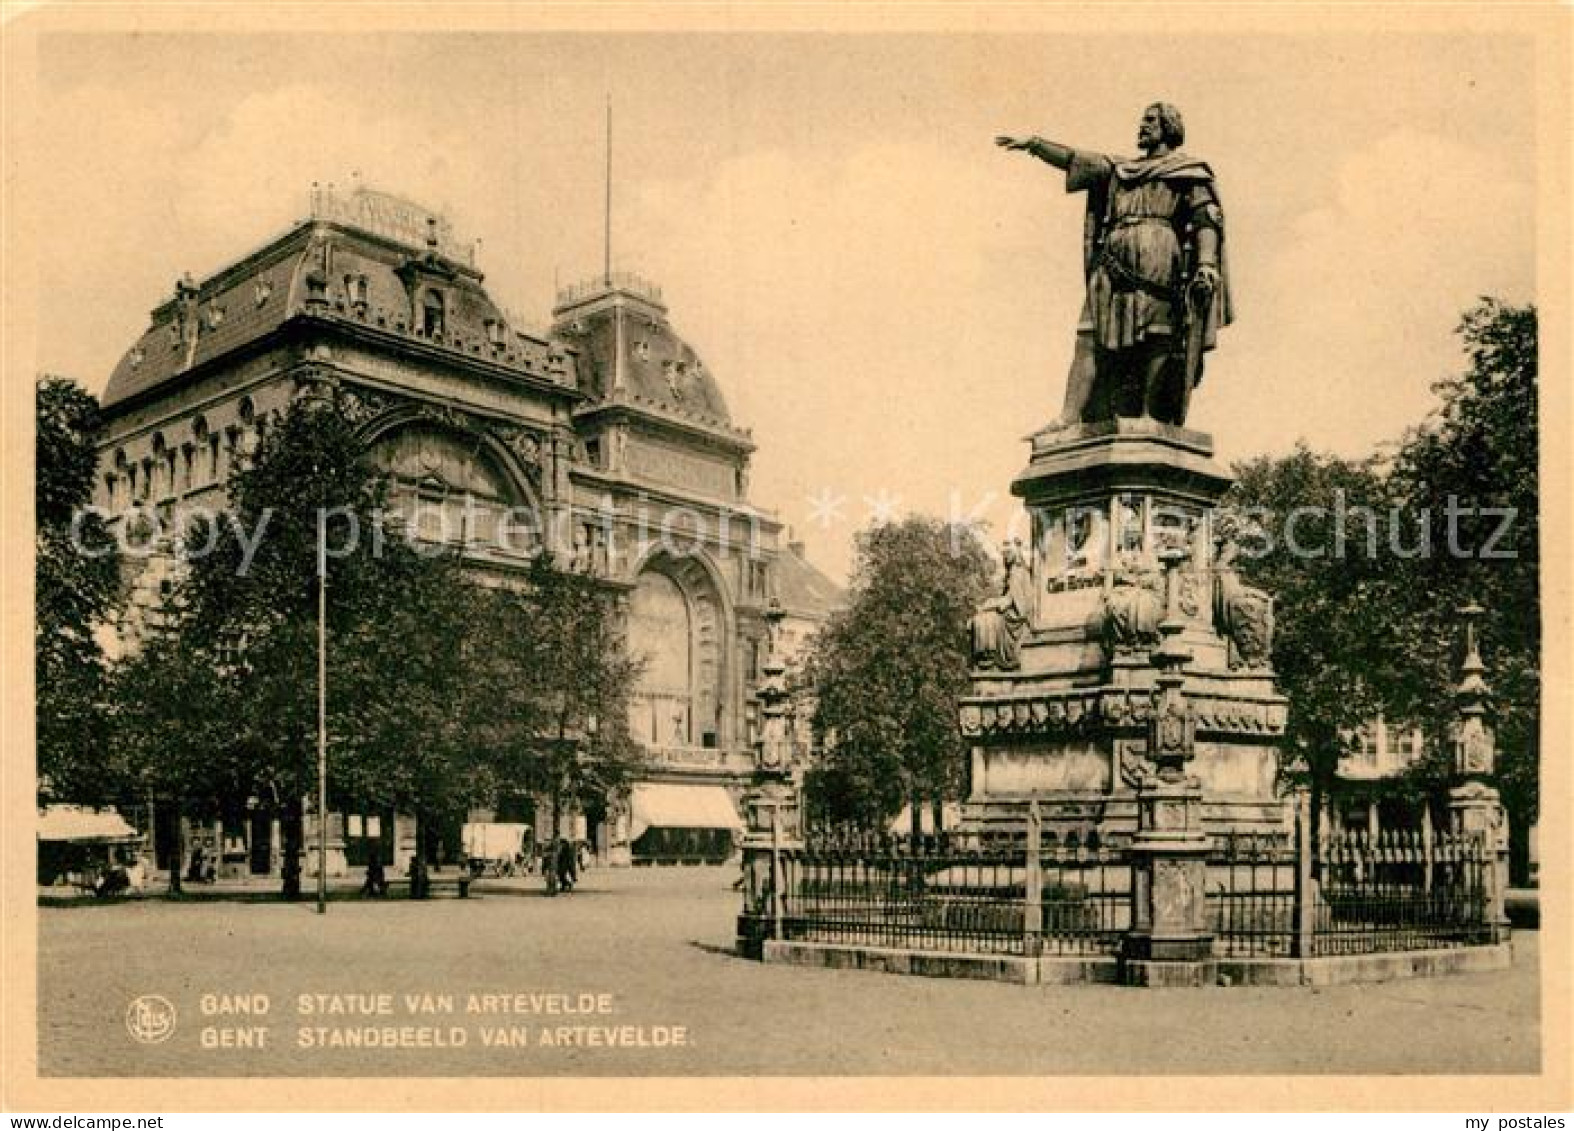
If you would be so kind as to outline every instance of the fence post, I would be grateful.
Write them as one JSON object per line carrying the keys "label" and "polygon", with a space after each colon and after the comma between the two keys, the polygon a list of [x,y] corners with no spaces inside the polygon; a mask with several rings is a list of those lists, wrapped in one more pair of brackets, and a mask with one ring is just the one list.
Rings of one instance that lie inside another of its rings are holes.
{"label": "fence post", "polygon": [[784,872],[782,865],[781,832],[781,814],[779,805],[772,805],[771,810],[771,846],[770,850],[771,862],[771,895],[772,937],[777,940],[783,939],[783,926],[782,887]]}
{"label": "fence post", "polygon": [[1292,957],[1303,959],[1312,957],[1315,922],[1316,893],[1312,874],[1314,851],[1307,792],[1296,792],[1294,804],[1294,913],[1292,944]]}
{"label": "fence post", "polygon": [[1024,920],[1024,953],[1030,957],[1039,954],[1042,943],[1042,874],[1041,849],[1042,821],[1037,799],[1033,799],[1029,803],[1027,814]]}
{"label": "fence post", "polygon": [[1429,897],[1434,887],[1434,830],[1432,821],[1430,799],[1426,799],[1422,807],[1421,818],[1421,847],[1423,863],[1423,889]]}

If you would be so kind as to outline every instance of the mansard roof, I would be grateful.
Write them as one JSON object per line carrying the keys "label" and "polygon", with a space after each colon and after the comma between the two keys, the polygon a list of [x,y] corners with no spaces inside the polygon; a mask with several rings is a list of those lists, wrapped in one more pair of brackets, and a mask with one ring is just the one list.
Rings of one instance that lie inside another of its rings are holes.
{"label": "mansard roof", "polygon": [[[371,228],[375,211],[358,212],[343,204],[317,208],[314,215],[256,252],[200,281],[182,278],[173,297],[151,311],[150,325],[113,371],[102,401],[107,409],[166,386],[174,387],[185,374],[273,333],[296,316],[310,315],[421,343],[423,347],[514,371],[527,380],[574,387],[574,358],[559,344],[509,328],[507,317],[482,286],[483,278],[464,252],[437,238],[438,221],[430,220],[433,233],[421,244],[403,227]],[[441,334],[426,334],[421,307],[429,290],[442,293],[444,304]],[[391,201],[381,194],[362,193],[349,200]]]}
{"label": "mansard roof", "polygon": [[617,407],[664,422],[679,422],[741,447],[752,447],[747,430],[734,427],[718,381],[696,352],[672,327],[659,288],[633,274],[613,273],[561,291],[554,312],[553,336],[574,347],[578,354],[581,391],[591,397],[582,414]]}

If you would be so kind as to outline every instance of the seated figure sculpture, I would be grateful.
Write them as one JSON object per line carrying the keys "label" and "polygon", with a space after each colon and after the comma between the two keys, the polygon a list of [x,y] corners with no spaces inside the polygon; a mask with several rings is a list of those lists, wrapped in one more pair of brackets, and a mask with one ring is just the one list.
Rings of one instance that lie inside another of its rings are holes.
{"label": "seated figure sculpture", "polygon": [[1002,545],[1003,574],[1001,593],[985,602],[970,622],[971,655],[974,666],[982,669],[1015,670],[1020,667],[1019,640],[1031,612],[1032,584],[1021,541],[1011,540]]}
{"label": "seated figure sculpture", "polygon": [[1218,519],[1214,528],[1214,579],[1213,608],[1215,628],[1229,643],[1229,663],[1232,668],[1262,668],[1270,665],[1274,624],[1274,604],[1272,596],[1243,582],[1233,564],[1240,550],[1239,539],[1247,533],[1234,515],[1225,514]]}
{"label": "seated figure sculpture", "polygon": [[1110,587],[1105,593],[1101,610],[1102,642],[1108,657],[1147,651],[1159,642],[1158,624],[1162,617],[1162,577],[1155,565],[1137,549],[1127,549],[1118,553],[1110,579]]}

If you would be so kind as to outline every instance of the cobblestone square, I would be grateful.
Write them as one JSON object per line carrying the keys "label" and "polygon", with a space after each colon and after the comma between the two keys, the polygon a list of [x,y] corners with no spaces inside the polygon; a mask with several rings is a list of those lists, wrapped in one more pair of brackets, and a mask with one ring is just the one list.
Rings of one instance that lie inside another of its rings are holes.
{"label": "cobblestone square", "polygon": [[[229,899],[210,889],[197,898],[39,908],[40,1072],[50,1076],[1050,1075],[1126,1073],[1134,1063],[1164,1074],[1495,1074],[1539,1071],[1537,934],[1516,933],[1514,967],[1495,973],[1323,989],[1137,990],[1106,986],[1030,987],[758,965],[730,953],[738,900],[731,868],[591,870],[574,894],[548,900],[535,880],[484,883],[470,900],[334,901],[320,918],[311,905]],[[133,1000],[156,994],[175,1006],[175,1030],[158,1044],[134,1040],[126,1021]]]}

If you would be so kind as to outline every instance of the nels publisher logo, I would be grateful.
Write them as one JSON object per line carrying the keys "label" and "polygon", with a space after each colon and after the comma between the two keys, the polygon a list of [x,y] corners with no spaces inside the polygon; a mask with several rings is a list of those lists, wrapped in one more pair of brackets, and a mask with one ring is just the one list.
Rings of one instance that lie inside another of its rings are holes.
{"label": "nels publisher logo", "polygon": [[168,1039],[174,1032],[176,1025],[176,1008],[169,1000],[159,995],[141,995],[130,1002],[126,1016],[126,1026],[133,1039],[144,1044],[158,1044]]}

